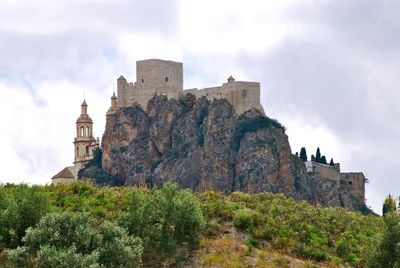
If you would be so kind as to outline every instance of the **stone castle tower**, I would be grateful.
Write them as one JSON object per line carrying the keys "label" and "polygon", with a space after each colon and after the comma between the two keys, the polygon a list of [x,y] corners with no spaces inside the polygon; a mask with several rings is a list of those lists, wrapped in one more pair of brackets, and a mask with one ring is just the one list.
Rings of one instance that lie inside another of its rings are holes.
{"label": "stone castle tower", "polygon": [[99,138],[95,139],[93,136],[93,122],[87,112],[87,108],[88,106],[85,99],[81,105],[81,113],[76,122],[76,136],[74,140],[74,166],[70,166],[66,167],[54,176],[52,178],[52,183],[55,184],[64,183],[68,183],[73,182],[77,180],[77,175],[80,169],[83,168],[86,163],[93,159],[93,150],[99,147]]}

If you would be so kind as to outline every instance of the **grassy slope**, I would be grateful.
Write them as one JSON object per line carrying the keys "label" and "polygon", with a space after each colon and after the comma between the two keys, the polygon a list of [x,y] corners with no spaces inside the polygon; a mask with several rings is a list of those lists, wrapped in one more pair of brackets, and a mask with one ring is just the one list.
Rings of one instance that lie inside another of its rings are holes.
{"label": "grassy slope", "polygon": [[[276,195],[268,193],[253,195],[234,193],[228,196],[212,192],[198,194],[202,204],[203,212],[208,222],[199,246],[195,252],[189,252],[184,248],[179,251],[175,265],[179,266],[224,267],[318,267],[365,266],[368,257],[371,253],[379,238],[383,225],[381,218],[374,216],[367,216],[337,208],[323,208],[288,198],[280,194]],[[123,187],[97,187],[87,183],[78,183],[70,185],[45,186],[45,190],[48,194],[54,210],[85,211],[99,219],[116,220],[126,208],[128,198],[131,188]],[[13,186],[8,186],[7,190],[12,191]]]}

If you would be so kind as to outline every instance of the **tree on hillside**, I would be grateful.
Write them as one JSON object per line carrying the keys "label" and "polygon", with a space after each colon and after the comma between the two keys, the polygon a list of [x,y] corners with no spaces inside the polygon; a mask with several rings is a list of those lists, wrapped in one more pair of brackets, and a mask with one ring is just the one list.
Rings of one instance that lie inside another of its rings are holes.
{"label": "tree on hillside", "polygon": [[27,228],[36,225],[39,221],[50,209],[50,205],[46,194],[41,187],[35,186],[30,187],[30,186],[24,184],[15,186],[12,192],[5,192],[4,188],[0,188],[0,251],[2,246],[5,246],[9,248],[15,248],[20,245]]}
{"label": "tree on hillside", "polygon": [[389,209],[394,209],[394,210],[384,212],[384,220],[386,227],[382,238],[380,243],[377,248],[376,253],[371,256],[370,267],[374,267],[381,268],[391,267],[395,268],[400,267],[400,215],[399,211],[395,211],[395,204],[394,199],[390,195],[385,201],[384,205],[389,206]]}
{"label": "tree on hillside", "polygon": [[396,201],[392,198],[390,194],[389,195],[385,200],[383,205],[382,212],[383,216],[385,216],[385,214],[391,212],[396,211]]}
{"label": "tree on hillside", "polygon": [[305,147],[302,147],[300,153],[300,159],[304,161],[307,161],[308,159]]}
{"label": "tree on hillside", "polygon": [[150,194],[146,194],[142,191],[138,190],[133,190],[128,205],[127,213],[121,217],[121,223],[130,233],[139,237],[143,240],[144,250],[144,258],[153,262],[162,262],[163,259],[173,256],[180,245],[186,243],[191,246],[196,245],[199,241],[201,232],[204,228],[205,222],[200,203],[196,196],[191,192],[187,190],[179,190],[176,184],[166,183],[162,188],[151,190]]}
{"label": "tree on hillside", "polygon": [[323,164],[327,165],[327,161],[325,156],[322,156],[320,162],[322,164]]}
{"label": "tree on hillside", "polygon": [[311,161],[315,162],[316,160],[314,155],[311,155]]}
{"label": "tree on hillside", "polygon": [[318,147],[316,152],[315,161],[315,162],[320,163],[321,163],[321,157],[320,148]]}
{"label": "tree on hillside", "polygon": [[329,164],[331,166],[335,166],[333,159],[332,157]]}

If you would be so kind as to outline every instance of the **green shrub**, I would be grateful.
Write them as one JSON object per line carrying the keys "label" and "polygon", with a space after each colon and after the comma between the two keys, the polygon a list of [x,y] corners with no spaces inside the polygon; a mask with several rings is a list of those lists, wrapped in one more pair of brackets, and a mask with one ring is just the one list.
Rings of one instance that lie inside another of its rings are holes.
{"label": "green shrub", "polygon": [[247,244],[250,245],[254,247],[258,247],[260,244],[260,240],[252,238],[250,238],[247,240]]}
{"label": "green shrub", "polygon": [[38,253],[38,257],[40,265],[40,267],[47,268],[55,268],[53,267],[62,268],[68,268],[73,267],[80,268],[84,268],[88,267],[93,268],[101,268],[97,261],[99,256],[98,252],[94,251],[89,254],[82,254],[77,252],[77,251],[74,245],[66,249],[58,249],[54,247],[43,246]]}
{"label": "green shrub", "polygon": [[244,209],[240,209],[236,211],[234,215],[233,222],[235,226],[236,227],[242,230],[253,230],[254,226],[254,218],[255,214],[252,210],[245,208]]}
{"label": "green shrub", "polygon": [[260,129],[265,128],[274,127],[280,129],[284,132],[286,131],[285,127],[276,120],[275,119],[271,119],[265,116],[250,117],[246,117],[245,113],[244,115],[239,116],[235,129],[234,133],[233,144],[233,149],[238,150],[240,146],[240,143],[245,134],[249,132],[255,132]]}
{"label": "green shrub", "polygon": [[13,186],[13,188],[6,191],[3,186],[0,188],[0,247],[14,248],[20,245],[22,237],[24,236],[27,228],[36,224],[42,216],[49,212],[50,207],[48,199],[42,187],[36,186],[30,187],[24,184]]}
{"label": "green shrub", "polygon": [[164,258],[171,257],[176,251],[177,247],[186,242],[191,246],[197,244],[200,234],[204,227],[204,219],[199,201],[189,190],[178,190],[177,186],[168,182],[160,189],[154,189],[148,192],[145,192],[138,189],[133,190],[127,213],[121,217],[121,224],[131,233],[143,239],[145,250],[145,258],[159,261]]}
{"label": "green shrub", "polygon": [[384,268],[385,267],[400,267],[400,211],[395,211],[393,212],[387,212],[384,217],[385,229],[381,240],[376,249],[375,254],[371,255],[370,263],[370,267]]}
{"label": "green shrub", "polygon": [[[103,185],[122,186],[124,182],[118,179],[118,178],[107,172],[102,168],[102,154],[103,152],[101,148],[96,148],[93,152],[93,159],[88,162],[83,168],[79,170],[78,175],[78,179],[92,179],[99,185]],[[126,153],[127,147],[120,147],[119,151]],[[111,150],[112,152],[117,153],[118,149],[114,146]]]}
{"label": "green shrub", "polygon": [[360,263],[360,259],[358,257],[355,253],[351,253],[347,256],[347,260],[350,264],[354,265],[358,265]]}
{"label": "green shrub", "polygon": [[36,226],[28,228],[25,237],[23,238],[24,246],[16,249],[11,252],[9,259],[11,265],[26,267],[32,266],[45,267],[138,267],[141,263],[142,248],[140,239],[128,235],[126,231],[122,228],[113,223],[105,221],[99,225],[95,220],[90,218],[88,214],[62,212],[64,213],[51,213],[44,216]]}
{"label": "green shrub", "polygon": [[319,261],[325,261],[327,257],[327,256],[326,252],[322,251],[319,249],[313,246],[308,245],[301,243],[300,243],[296,249],[296,253],[305,258],[310,258]]}
{"label": "green shrub", "polygon": [[221,230],[221,227],[215,219],[213,219],[209,221],[205,224],[205,228],[204,230],[206,235],[210,237],[212,236],[216,236]]}
{"label": "green shrub", "polygon": [[226,210],[226,203],[225,196],[220,193],[211,191],[209,191],[199,195],[201,200],[201,207],[204,214],[207,218],[209,220],[215,218],[221,218],[225,219],[229,218],[229,216]]}

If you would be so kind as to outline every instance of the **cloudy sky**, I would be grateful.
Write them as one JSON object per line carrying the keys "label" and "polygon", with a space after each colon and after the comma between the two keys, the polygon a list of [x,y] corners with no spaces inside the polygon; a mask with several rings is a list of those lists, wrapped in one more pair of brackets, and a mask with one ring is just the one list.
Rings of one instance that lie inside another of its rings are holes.
{"label": "cloudy sky", "polygon": [[261,81],[262,103],[268,116],[276,118],[287,127],[293,153],[305,146],[310,156],[319,145],[323,154],[341,163],[342,171],[363,171],[371,182],[367,186],[367,204],[379,213],[382,202],[387,194],[400,196],[400,1],[394,0],[277,1],[229,0],[225,1],[205,0],[199,1],[119,0],[0,0],[0,149],[0,182],[49,183],[51,176],[73,161],[74,123],[80,112],[80,105],[85,94],[89,107],[89,113],[94,120],[95,135],[101,137],[104,130],[106,110],[118,76],[122,74],[130,81],[135,80],[135,61],[148,58],[159,58],[184,62],[185,88],[221,85],[230,74],[237,80]]}

